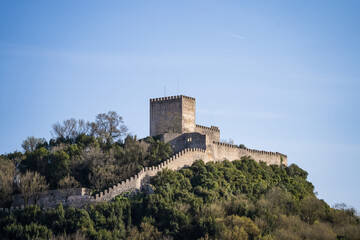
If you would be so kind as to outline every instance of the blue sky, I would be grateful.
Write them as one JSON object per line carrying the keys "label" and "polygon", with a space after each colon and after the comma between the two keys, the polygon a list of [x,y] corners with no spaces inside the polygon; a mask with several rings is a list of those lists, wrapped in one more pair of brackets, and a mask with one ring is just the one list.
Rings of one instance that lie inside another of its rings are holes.
{"label": "blue sky", "polygon": [[358,188],[360,181],[360,43],[360,1],[109,1],[5,1],[0,2],[0,153],[7,153],[21,149],[21,142],[28,136],[50,138],[51,124],[73,117],[92,121],[97,114],[113,110],[122,115],[131,132],[139,137],[146,137],[149,132],[149,98],[164,96],[164,87],[168,96],[180,94],[196,97],[197,103],[197,124],[208,125],[220,126],[222,139],[233,139],[236,144],[242,143],[251,148],[281,152],[287,154],[289,163],[295,163],[309,172],[309,179],[315,186],[318,195],[331,205],[344,202],[360,211],[360,192]]}

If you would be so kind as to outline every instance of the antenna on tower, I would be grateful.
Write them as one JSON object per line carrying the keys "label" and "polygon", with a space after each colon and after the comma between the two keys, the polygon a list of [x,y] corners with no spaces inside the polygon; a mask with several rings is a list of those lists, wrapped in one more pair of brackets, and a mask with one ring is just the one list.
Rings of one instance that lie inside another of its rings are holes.
{"label": "antenna on tower", "polygon": [[177,80],[177,95],[179,95],[179,80]]}

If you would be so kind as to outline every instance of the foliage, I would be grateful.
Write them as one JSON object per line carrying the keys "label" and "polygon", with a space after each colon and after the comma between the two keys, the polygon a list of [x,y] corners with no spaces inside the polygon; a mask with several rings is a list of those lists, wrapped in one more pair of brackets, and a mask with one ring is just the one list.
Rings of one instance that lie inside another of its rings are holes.
{"label": "foliage", "polygon": [[0,206],[6,206],[11,200],[13,192],[14,179],[15,169],[15,164],[10,160],[4,157],[0,156]]}
{"label": "foliage", "polygon": [[122,117],[117,114],[117,113],[113,111],[109,111],[108,113],[102,113],[97,115],[94,123],[91,123],[92,132],[95,136],[99,137],[102,141],[108,143],[112,143],[117,140],[121,137],[126,135],[127,129],[123,122]]}
{"label": "foliage", "polygon": [[[314,195],[314,187],[307,179],[308,173],[295,164],[288,166],[267,165],[263,162],[258,163],[245,156],[241,160],[205,163],[199,159],[190,167],[175,171],[165,169],[152,178],[151,183],[156,193],[147,196],[140,194],[130,197],[118,196],[110,202],[91,205],[80,209],[59,205],[53,209],[44,210],[36,205],[27,205],[24,210],[10,213],[0,212],[0,239],[169,239],[346,239],[360,239],[360,220],[353,209],[341,203],[332,208]],[[126,135],[127,129],[119,115],[112,111],[97,115],[94,122],[71,119],[53,125],[52,133],[55,138],[48,141],[31,137],[23,141],[24,152],[16,152],[0,156],[0,198],[2,206],[8,206],[11,202],[11,195],[13,191],[21,193],[26,204],[31,198],[36,202],[41,192],[48,188],[61,190],[67,200],[77,186],[89,187],[94,191],[99,191],[132,176],[144,167],[158,164],[172,154],[170,145],[153,138],[138,140],[136,136]],[[18,183],[18,188],[13,189],[13,183]],[[247,148],[241,144],[240,148]]]}
{"label": "foliage", "polygon": [[172,152],[170,144],[162,142],[163,141],[153,139],[152,137],[148,137],[146,140],[147,142],[151,144],[150,151],[149,155],[146,157],[146,161],[147,159],[149,165],[156,165],[162,161],[162,160],[166,160],[170,155],[171,157]]}
{"label": "foliage", "polygon": [[[26,150],[24,154],[20,153],[13,153],[2,157],[15,164],[20,172],[24,173],[28,170],[36,172],[45,177],[51,189],[60,189],[59,181],[67,176],[74,178],[82,186],[100,191],[132,176],[144,167],[156,164],[167,158],[172,154],[170,145],[154,139],[150,137],[144,140],[139,140],[134,136],[129,135],[122,139],[127,132],[127,128],[124,124],[122,118],[115,112],[111,111],[107,113],[97,114],[95,122],[86,122],[83,120],[70,119],[66,120],[61,123],[57,123],[52,126],[52,135],[57,137],[47,142],[44,139],[29,137],[24,141],[23,145]],[[9,173],[14,177],[15,173],[10,171]]]}
{"label": "foliage", "polygon": [[67,203],[69,197],[70,196],[74,193],[76,188],[79,187],[79,182],[75,180],[75,178],[69,175],[67,175],[67,176],[60,180],[58,186],[59,184],[60,189],[59,189],[63,194]]}
{"label": "foliage", "polygon": [[31,136],[29,137],[23,141],[22,145],[21,145],[24,150],[25,151],[29,151],[29,152],[33,151],[39,146],[40,146],[46,142],[47,141],[43,138],[36,138],[33,136]]}
{"label": "foliage", "polygon": [[132,198],[118,197],[110,202],[91,205],[84,209],[65,208],[60,204],[56,208],[45,211],[35,205],[27,206],[24,210],[11,213],[0,213],[0,238],[9,239],[136,239],[337,239],[359,239],[360,233],[360,219],[355,215],[355,211],[343,204],[331,208],[322,200],[317,199],[313,191],[313,185],[306,180],[307,172],[294,165],[287,167],[259,163],[247,158],[238,161],[210,162],[206,164],[200,160],[194,163],[191,167],[178,171],[164,170],[152,179],[152,184],[155,189],[155,194],[146,196],[141,194]]}
{"label": "foliage", "polygon": [[46,190],[47,190],[49,186],[46,181],[45,177],[40,175],[38,172],[26,171],[25,174],[21,174],[20,178],[19,189],[22,196],[24,200],[24,203],[27,204],[30,199],[31,198],[32,198],[35,204],[39,198],[41,193]]}

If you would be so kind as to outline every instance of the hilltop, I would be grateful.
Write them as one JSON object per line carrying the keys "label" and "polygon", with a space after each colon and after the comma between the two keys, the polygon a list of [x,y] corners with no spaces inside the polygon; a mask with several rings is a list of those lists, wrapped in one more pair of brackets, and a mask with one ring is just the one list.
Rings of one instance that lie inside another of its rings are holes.
{"label": "hilltop", "polygon": [[344,205],[340,205],[335,208],[329,207],[325,201],[316,198],[313,185],[306,180],[307,172],[293,164],[288,167],[272,165],[268,166],[264,163],[258,163],[250,159],[245,158],[232,162],[228,161],[204,164],[201,160],[197,161],[190,167],[179,171],[165,170],[161,171],[151,182],[155,193],[150,195],[139,194],[132,197],[120,196],[110,202],[90,205],[83,209],[65,208],[61,203],[54,209],[45,211],[40,209],[37,205],[30,205],[22,211],[16,211],[12,213],[1,213],[0,222],[0,236],[5,239],[48,239],[52,237],[56,239],[360,239],[360,219],[356,217],[354,209],[348,208]]}
{"label": "hilltop", "polygon": [[[95,122],[71,119],[53,125],[52,131],[54,136],[50,141],[40,138],[28,137],[23,143],[24,152],[16,152],[0,156],[1,207],[9,207],[16,196],[21,198],[24,203],[37,203],[43,192],[50,188],[48,195],[55,197],[54,193],[59,194],[62,199],[58,205],[53,208],[45,209],[38,205],[29,204],[23,209],[10,212],[0,211],[0,238],[5,239],[177,239],[360,239],[360,219],[355,214],[355,210],[343,204],[339,204],[332,208],[323,200],[317,198],[312,184],[307,181],[307,172],[296,165],[272,164],[262,161],[256,161],[249,156],[244,156],[237,160],[205,161],[200,158],[177,170],[165,169],[156,171],[157,175],[149,179],[147,185],[150,191],[133,193],[133,191],[124,192],[106,202],[89,204],[74,208],[68,200],[79,187],[87,187],[89,196],[93,196],[121,181],[129,178],[144,168],[162,164],[174,153],[170,144],[161,140],[161,135],[140,140],[127,134],[127,129],[119,115],[113,112],[96,115]],[[186,162],[187,154],[180,159],[182,163]],[[201,149],[201,154],[192,156],[204,156],[205,150]]]}

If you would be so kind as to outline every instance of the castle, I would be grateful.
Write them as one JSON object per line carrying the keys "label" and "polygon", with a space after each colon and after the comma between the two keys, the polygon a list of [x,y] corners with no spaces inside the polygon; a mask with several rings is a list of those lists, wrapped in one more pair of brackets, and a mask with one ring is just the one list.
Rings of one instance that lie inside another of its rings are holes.
{"label": "castle", "polygon": [[[67,204],[59,191],[55,190],[44,192],[37,203],[45,208],[50,208],[55,207],[59,202],[76,207],[82,207],[88,204],[111,200],[123,192],[134,191],[139,191],[147,187],[150,182],[150,178],[154,176],[160,171],[167,169],[177,170],[186,166],[190,166],[197,160],[202,159],[205,163],[211,161],[236,160],[246,156],[250,157],[256,161],[262,161],[268,164],[287,165],[287,156],[277,152],[272,152],[262,151],[238,147],[238,146],[220,142],[220,132],[219,128],[214,126],[208,127],[195,124],[195,115],[196,103],[195,98],[180,95],[176,96],[150,99],[150,136],[157,136],[163,141],[170,144],[173,151],[174,155],[156,166],[146,167],[139,171],[136,175],[117,184],[94,196],[90,195],[90,189],[80,188],[69,198]],[[24,208],[21,198],[17,198],[17,202],[14,198],[13,206],[9,209],[0,209],[4,211],[11,211]]]}
{"label": "castle", "polygon": [[196,102],[195,98],[180,95],[176,96],[150,99],[150,136],[160,136],[161,140],[170,144],[174,153],[178,153],[185,149],[203,149],[205,152],[201,158],[204,162],[212,161],[233,160],[240,159],[245,156],[249,156],[256,161],[265,161],[268,165],[273,164],[282,164],[287,165],[287,157],[285,154],[241,148],[237,146],[220,142],[220,132],[219,128],[215,126],[207,127],[196,124]]}

